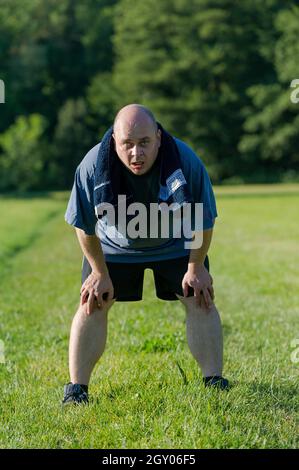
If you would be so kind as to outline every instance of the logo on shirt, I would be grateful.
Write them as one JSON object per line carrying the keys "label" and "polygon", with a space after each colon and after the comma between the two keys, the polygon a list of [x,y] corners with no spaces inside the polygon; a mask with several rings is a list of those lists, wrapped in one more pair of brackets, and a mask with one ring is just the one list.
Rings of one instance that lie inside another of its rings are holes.
{"label": "logo on shirt", "polygon": [[174,172],[171,175],[166,181],[167,186],[169,189],[169,195],[173,194],[178,188],[182,186],[187,184],[186,180],[183,173],[181,169],[179,169]]}

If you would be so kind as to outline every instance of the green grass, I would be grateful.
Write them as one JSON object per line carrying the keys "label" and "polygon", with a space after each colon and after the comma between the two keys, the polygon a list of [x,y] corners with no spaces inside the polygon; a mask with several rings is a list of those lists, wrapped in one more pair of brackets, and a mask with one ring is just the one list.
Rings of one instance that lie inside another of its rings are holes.
{"label": "green grass", "polygon": [[298,319],[299,307],[298,277],[299,273],[298,224],[299,186],[274,186],[267,187],[218,188],[218,217],[210,253],[211,271],[214,278],[217,305],[223,320],[225,349],[225,374],[233,383],[232,390],[222,393],[202,388],[198,367],[187,347],[185,336],[184,312],[179,302],[164,302],[155,298],[151,272],[146,273],[143,302],[115,304],[110,312],[107,348],[93,375],[90,390],[93,400],[89,407],[61,410],[62,385],[68,380],[67,354],[70,324],[79,299],[81,254],[72,229],[62,220],[66,202],[66,194],[22,199],[0,198],[1,221],[0,230],[0,338],[5,344],[5,363],[0,364],[0,448],[292,448],[297,447],[298,378],[299,364],[291,362],[291,341],[299,337]]}

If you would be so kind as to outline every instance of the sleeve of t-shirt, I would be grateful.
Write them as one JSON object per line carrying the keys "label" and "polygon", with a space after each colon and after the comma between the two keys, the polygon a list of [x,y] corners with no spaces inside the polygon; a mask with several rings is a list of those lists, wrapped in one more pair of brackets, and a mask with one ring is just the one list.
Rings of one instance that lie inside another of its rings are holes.
{"label": "sleeve of t-shirt", "polygon": [[203,204],[203,231],[214,227],[215,219],[218,216],[217,211],[215,198],[210,178],[204,164],[192,149],[184,142],[178,139],[176,139],[180,154],[183,171],[188,182],[189,183],[194,202]]}
{"label": "sleeve of t-shirt", "polygon": [[79,165],[75,173],[74,182],[67,208],[65,215],[66,222],[73,226],[83,230],[88,235],[95,235],[95,227],[97,220],[94,207],[93,198],[93,184],[92,180],[84,169],[83,165]]}
{"label": "sleeve of t-shirt", "polygon": [[203,231],[214,227],[215,219],[218,216],[217,211],[215,198],[211,182],[207,171],[203,163],[201,166],[200,183],[198,187],[199,190],[198,193],[197,201],[203,203]]}

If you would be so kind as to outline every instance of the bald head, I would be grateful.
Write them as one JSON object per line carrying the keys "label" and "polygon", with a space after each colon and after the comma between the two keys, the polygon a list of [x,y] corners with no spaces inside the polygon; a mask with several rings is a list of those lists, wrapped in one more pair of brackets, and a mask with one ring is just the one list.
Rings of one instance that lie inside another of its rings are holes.
{"label": "bald head", "polygon": [[113,129],[114,133],[116,133],[119,127],[133,128],[139,125],[146,125],[151,124],[155,132],[156,132],[158,128],[156,120],[152,112],[146,107],[139,104],[129,104],[119,110],[114,120]]}
{"label": "bald head", "polygon": [[115,117],[113,129],[113,138],[115,142],[116,153],[124,165],[132,172],[136,175],[142,175],[149,171],[156,159],[161,142],[161,131],[158,127],[154,116],[150,110],[143,106],[138,104],[130,104],[121,109]]}

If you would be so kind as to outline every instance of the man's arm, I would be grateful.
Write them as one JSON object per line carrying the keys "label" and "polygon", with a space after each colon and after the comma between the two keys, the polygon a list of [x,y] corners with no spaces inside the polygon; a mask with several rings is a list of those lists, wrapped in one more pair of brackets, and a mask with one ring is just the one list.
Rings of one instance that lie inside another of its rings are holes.
{"label": "man's arm", "polygon": [[87,259],[91,267],[94,274],[107,274],[108,272],[107,266],[104,257],[101,245],[99,238],[95,235],[88,235],[82,230],[78,228],[75,228],[76,232],[79,242],[81,248],[84,255]]}
{"label": "man's arm", "polygon": [[211,307],[214,299],[213,280],[204,265],[204,261],[210,246],[212,238],[213,228],[203,231],[203,238],[201,248],[191,249],[190,252],[188,270],[183,278],[182,285],[184,296],[188,296],[188,286],[192,287],[194,290],[194,295],[197,299],[197,304],[202,306],[201,297],[202,294],[206,307]]}
{"label": "man's arm", "polygon": [[206,230],[203,231],[203,238],[202,245],[200,248],[196,249],[191,249],[190,252],[189,261],[189,265],[195,266],[196,265],[203,265],[204,261],[209,249],[211,243],[213,231],[213,228]]}
{"label": "man's arm", "polygon": [[[112,300],[114,293],[113,285],[111,281],[99,238],[95,235],[87,235],[83,230],[76,228],[76,232],[83,254],[87,259],[91,267],[92,271],[81,287],[81,305],[87,302],[87,314],[91,314],[94,308],[95,298],[100,309],[102,306],[102,302]],[[104,298],[104,293],[108,297]]]}

